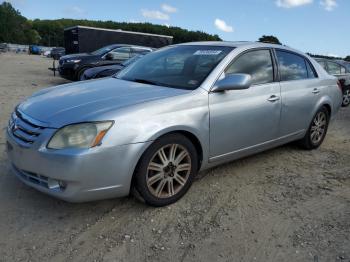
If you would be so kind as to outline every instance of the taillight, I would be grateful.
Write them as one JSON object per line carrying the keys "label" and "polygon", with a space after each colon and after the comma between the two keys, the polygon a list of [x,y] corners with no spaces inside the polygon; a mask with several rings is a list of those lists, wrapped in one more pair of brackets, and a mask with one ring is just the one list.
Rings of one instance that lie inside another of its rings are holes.
{"label": "taillight", "polygon": [[337,84],[341,91],[343,91],[342,85],[340,81],[338,79]]}

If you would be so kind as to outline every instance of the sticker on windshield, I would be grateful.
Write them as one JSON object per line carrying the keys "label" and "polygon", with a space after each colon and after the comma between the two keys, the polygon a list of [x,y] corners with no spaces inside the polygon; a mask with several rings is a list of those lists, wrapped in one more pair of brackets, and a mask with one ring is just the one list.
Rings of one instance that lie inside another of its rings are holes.
{"label": "sticker on windshield", "polygon": [[198,50],[192,55],[217,55],[221,53],[223,51],[221,50]]}

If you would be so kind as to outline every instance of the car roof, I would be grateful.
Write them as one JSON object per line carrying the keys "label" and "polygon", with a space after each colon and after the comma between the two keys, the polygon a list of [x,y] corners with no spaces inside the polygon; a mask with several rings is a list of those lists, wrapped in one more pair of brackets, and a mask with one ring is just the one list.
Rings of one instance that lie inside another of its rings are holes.
{"label": "car roof", "polygon": [[112,45],[108,45],[104,47],[113,47],[111,48],[120,47],[133,47],[142,49],[153,50],[153,48],[144,46],[133,45],[127,44],[110,44]]}
{"label": "car roof", "polygon": [[231,47],[236,48],[240,47],[245,48],[275,48],[287,50],[300,54],[307,56],[307,55],[300,51],[291,48],[287,46],[283,45],[268,43],[257,42],[249,41],[203,41],[199,42],[193,42],[178,44],[179,45],[197,45],[210,46]]}

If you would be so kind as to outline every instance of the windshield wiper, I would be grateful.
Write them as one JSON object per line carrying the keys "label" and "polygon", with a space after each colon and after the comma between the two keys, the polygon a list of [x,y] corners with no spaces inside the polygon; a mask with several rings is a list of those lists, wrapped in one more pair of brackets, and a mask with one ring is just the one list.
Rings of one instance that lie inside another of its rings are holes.
{"label": "windshield wiper", "polygon": [[[140,83],[153,85],[157,86],[161,86],[173,88],[180,88],[172,85],[167,84],[158,82],[145,79],[140,79],[136,78],[134,79],[125,79],[124,80]],[[122,79],[124,78],[118,78],[116,73],[116,75],[114,77],[118,79]]]}
{"label": "windshield wiper", "polygon": [[139,83],[147,84],[156,85],[161,85],[157,82],[145,79],[140,79],[136,78],[136,79],[129,80],[131,81]]}

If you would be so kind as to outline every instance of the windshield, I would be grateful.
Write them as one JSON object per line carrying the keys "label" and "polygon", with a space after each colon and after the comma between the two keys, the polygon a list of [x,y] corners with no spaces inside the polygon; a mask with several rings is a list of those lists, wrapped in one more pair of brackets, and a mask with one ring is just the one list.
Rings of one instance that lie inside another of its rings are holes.
{"label": "windshield", "polygon": [[209,74],[228,53],[233,50],[233,47],[194,45],[181,45],[165,48],[148,54],[126,68],[116,75],[117,78],[125,80],[170,87],[193,90],[199,87]]}
{"label": "windshield", "polygon": [[102,55],[112,50],[115,46],[111,45],[110,46],[106,46],[96,50],[90,53],[90,54],[95,55]]}
{"label": "windshield", "polygon": [[145,55],[137,55],[123,62],[122,65],[125,67],[133,63],[137,60],[144,56]]}

